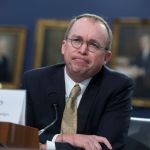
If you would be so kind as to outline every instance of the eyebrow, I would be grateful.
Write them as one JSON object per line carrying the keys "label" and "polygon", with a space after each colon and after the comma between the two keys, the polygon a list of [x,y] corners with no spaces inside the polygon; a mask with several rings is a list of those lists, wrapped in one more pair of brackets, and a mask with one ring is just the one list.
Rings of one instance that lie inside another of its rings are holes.
{"label": "eyebrow", "polygon": [[[90,39],[87,41],[90,41],[100,44],[100,42],[98,40],[94,39]],[[83,37],[79,35],[72,35],[72,37],[75,37],[83,39]]]}

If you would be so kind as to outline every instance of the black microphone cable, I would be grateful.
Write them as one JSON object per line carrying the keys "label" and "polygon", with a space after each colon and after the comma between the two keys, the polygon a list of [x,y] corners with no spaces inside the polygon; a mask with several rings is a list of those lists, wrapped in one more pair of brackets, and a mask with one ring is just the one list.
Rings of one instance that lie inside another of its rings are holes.
{"label": "black microphone cable", "polygon": [[42,134],[48,129],[54,125],[57,120],[58,116],[57,108],[57,104],[53,104],[55,111],[55,120],[49,124],[44,128],[38,131],[38,135],[40,136]]}

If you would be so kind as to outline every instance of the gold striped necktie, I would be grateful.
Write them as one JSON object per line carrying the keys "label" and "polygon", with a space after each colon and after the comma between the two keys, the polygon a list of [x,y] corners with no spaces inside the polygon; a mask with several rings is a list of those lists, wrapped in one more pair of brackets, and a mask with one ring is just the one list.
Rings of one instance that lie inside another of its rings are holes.
{"label": "gold striped necktie", "polygon": [[69,134],[73,133],[76,133],[77,127],[77,109],[76,100],[81,91],[81,89],[79,85],[80,84],[76,84],[72,89],[69,96],[68,100],[67,100],[63,115],[61,127],[61,133],[69,133],[67,134],[71,133]]}

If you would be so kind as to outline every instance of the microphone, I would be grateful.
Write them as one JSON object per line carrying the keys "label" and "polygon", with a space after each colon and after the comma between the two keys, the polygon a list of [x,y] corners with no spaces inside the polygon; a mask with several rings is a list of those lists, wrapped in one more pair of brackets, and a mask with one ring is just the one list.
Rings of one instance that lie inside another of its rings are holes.
{"label": "microphone", "polygon": [[55,118],[52,122],[42,129],[38,131],[38,135],[40,136],[42,134],[48,129],[54,125],[57,120],[58,116],[57,108],[57,104],[53,104],[55,111]]}

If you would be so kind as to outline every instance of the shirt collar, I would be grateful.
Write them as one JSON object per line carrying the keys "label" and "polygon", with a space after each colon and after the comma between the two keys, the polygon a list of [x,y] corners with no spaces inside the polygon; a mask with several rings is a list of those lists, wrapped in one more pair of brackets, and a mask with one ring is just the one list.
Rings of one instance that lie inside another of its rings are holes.
{"label": "shirt collar", "polygon": [[81,95],[83,95],[83,94],[91,79],[92,78],[89,78],[85,80],[81,81],[83,82],[78,83],[74,82],[69,76],[66,71],[66,66],[64,69],[65,82],[66,96],[67,97],[69,97],[69,95],[71,91],[75,84],[79,84],[79,85],[81,89]]}

